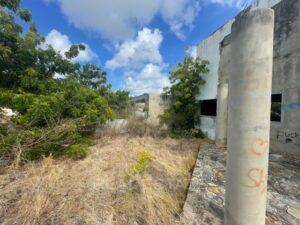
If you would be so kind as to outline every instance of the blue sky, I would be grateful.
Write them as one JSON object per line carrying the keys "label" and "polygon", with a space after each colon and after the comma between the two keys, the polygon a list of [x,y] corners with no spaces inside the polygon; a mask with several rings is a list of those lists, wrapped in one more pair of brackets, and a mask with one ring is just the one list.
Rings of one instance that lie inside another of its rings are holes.
{"label": "blue sky", "polygon": [[250,2],[241,0],[110,0],[23,0],[22,6],[29,9],[40,33],[46,37],[45,45],[50,44],[58,51],[64,53],[72,43],[83,43],[87,46],[87,50],[79,55],[75,60],[81,63],[93,62],[97,64],[108,73],[108,82],[112,84],[114,90],[121,89],[127,89],[134,95],[149,92],[160,92],[164,86],[168,85],[168,71],[184,58],[184,46],[191,46],[191,50],[199,42],[239,12],[242,6],[242,2]]}

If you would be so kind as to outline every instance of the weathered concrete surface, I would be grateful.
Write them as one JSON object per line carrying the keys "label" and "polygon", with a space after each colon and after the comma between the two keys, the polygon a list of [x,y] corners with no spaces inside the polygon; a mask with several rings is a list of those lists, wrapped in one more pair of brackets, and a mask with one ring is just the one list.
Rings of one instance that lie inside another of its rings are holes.
{"label": "weathered concrete surface", "polygon": [[157,125],[159,124],[159,116],[165,112],[163,111],[169,107],[169,103],[168,99],[164,99],[162,94],[149,94],[148,111],[148,117],[147,121],[152,124]]}
{"label": "weathered concrete surface", "polygon": [[[225,175],[227,150],[216,147],[213,143],[205,142],[201,145],[196,166],[195,166],[186,202],[184,208],[183,219],[186,225],[223,225],[225,196]],[[266,222],[267,225],[300,225],[300,164],[300,160],[299,156],[271,154],[270,155],[269,172],[267,209]]]}
{"label": "weathered concrete surface", "polygon": [[281,122],[273,122],[271,125],[271,150],[278,152],[282,152],[287,151],[294,154],[300,154],[300,0],[284,0],[273,7],[275,12],[274,47],[273,81],[272,84],[272,93],[275,94],[282,93]]}
{"label": "weathered concrete surface", "polygon": [[224,82],[226,83],[219,83],[218,86],[218,94],[217,109],[216,128],[216,138],[215,136],[216,145],[220,147],[225,147],[227,142],[227,130],[228,110],[228,82]]}
{"label": "weathered concrete surface", "polygon": [[201,130],[205,135],[207,137],[210,139],[214,140],[215,138],[215,133],[216,121],[216,117],[210,116],[201,116],[200,119],[200,124],[196,124],[195,127],[196,128]]}
{"label": "weathered concrete surface", "polygon": [[226,36],[221,43],[220,48],[220,57],[219,76],[218,83],[217,106],[216,129],[215,135],[216,133],[215,141],[217,146],[221,147],[225,147],[227,143],[227,132],[228,110],[228,85],[229,81],[228,81],[230,73],[230,64],[231,60],[230,53],[230,35]]}
{"label": "weathered concrete surface", "polygon": [[269,8],[251,8],[242,12],[237,16],[235,21],[232,26],[230,49],[230,57],[232,61],[230,64],[230,69],[228,99],[228,136],[227,145],[228,149],[226,175],[225,225],[265,225],[266,199],[266,195],[268,168],[271,96],[273,56],[273,41],[274,19],[274,11]]}
{"label": "weathered concrete surface", "polygon": [[[271,151],[278,152],[287,152],[300,155],[300,40],[300,0],[258,0],[253,4],[262,7],[266,6],[274,8],[275,13],[274,48],[272,94],[282,94],[281,122],[271,122],[271,130],[270,139]],[[221,62],[228,59],[220,59],[220,53],[215,49],[221,42],[220,37],[224,37],[232,31],[225,28],[229,25],[225,25],[199,44],[197,55],[205,59],[209,59],[210,63],[209,67],[211,71],[209,75],[212,78],[207,78],[208,84],[205,84],[198,99],[205,100],[214,98],[217,94],[218,78],[218,71],[226,70],[226,64]],[[206,128],[206,132],[210,134],[209,138],[215,139],[215,126],[211,126],[211,119],[206,121],[204,117],[201,117],[201,123],[200,128]],[[227,24],[231,24],[234,20],[230,20]],[[221,53],[223,51],[221,44]]]}
{"label": "weathered concrete surface", "polygon": [[281,1],[283,0],[255,0],[253,3],[254,6],[259,7],[272,7],[277,4]]}
{"label": "weathered concrete surface", "polygon": [[153,94],[144,94],[139,96],[133,97],[131,99],[135,106],[135,113],[137,116],[141,116],[145,118],[148,122],[152,124],[157,125],[159,124],[159,115],[161,115],[164,111],[166,109],[169,107],[169,100],[165,98],[164,98],[162,94],[157,94],[151,93]]}

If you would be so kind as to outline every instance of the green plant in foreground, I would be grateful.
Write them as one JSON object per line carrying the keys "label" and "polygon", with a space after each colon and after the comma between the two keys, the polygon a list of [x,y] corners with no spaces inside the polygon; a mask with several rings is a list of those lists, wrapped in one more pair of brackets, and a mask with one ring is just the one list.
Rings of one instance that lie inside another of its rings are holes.
{"label": "green plant in foreground", "polygon": [[148,149],[141,149],[137,154],[137,158],[135,163],[131,164],[129,164],[129,166],[127,174],[130,178],[131,177],[138,174],[139,175],[143,174],[146,170],[148,167],[150,162],[154,160],[155,158]]}

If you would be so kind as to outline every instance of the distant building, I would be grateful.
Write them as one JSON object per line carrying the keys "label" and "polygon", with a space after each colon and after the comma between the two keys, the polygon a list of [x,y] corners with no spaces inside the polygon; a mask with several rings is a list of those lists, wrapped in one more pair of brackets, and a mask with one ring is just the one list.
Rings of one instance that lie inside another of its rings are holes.
{"label": "distant building", "polygon": [[161,115],[164,111],[166,109],[169,107],[169,101],[165,99],[163,95],[161,94],[144,94],[139,96],[133,97],[131,99],[135,106],[135,114],[138,116],[142,116],[150,123],[155,124],[159,124],[159,115]]}

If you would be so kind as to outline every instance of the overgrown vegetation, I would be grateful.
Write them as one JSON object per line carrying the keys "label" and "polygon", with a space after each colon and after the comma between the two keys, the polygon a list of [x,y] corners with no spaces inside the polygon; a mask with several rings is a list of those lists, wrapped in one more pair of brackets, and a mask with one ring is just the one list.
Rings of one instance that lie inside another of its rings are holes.
{"label": "overgrown vegetation", "polygon": [[[0,107],[6,107],[14,110],[18,114],[12,117],[10,129],[7,125],[7,119],[2,118],[0,133],[1,137],[0,150],[0,158],[10,161],[18,156],[22,159],[38,159],[42,157],[51,155],[56,156],[67,155],[77,158],[86,156],[89,142],[88,137],[97,125],[115,117],[118,111],[126,113],[129,102],[129,93],[125,91],[112,91],[111,86],[106,84],[106,73],[94,64],[81,65],[72,61],[86,46],[80,44],[71,46],[64,56],[58,53],[50,46],[45,46],[43,37],[39,35],[35,26],[31,19],[31,13],[25,9],[20,9],[20,0],[0,0]],[[24,33],[22,26],[15,21],[20,19],[29,24],[29,29]]]}
{"label": "overgrown vegetation", "polygon": [[[69,225],[74,224],[97,225],[133,225],[137,224],[150,225],[184,225],[179,220],[189,184],[192,169],[196,160],[200,142],[198,139],[174,139],[168,138],[160,139],[148,137],[132,137],[125,135],[111,138],[105,137],[96,140],[96,144],[91,147],[92,151],[88,155],[85,160],[79,162],[71,160],[54,160],[51,156],[36,162],[30,162],[18,169],[10,167],[2,171],[0,183],[1,187],[0,203],[0,224],[5,225],[19,224],[26,225]],[[131,162],[138,171],[144,171],[131,177],[130,180],[126,179],[128,167]],[[147,148],[147,153],[142,152]]]}
{"label": "overgrown vegetation", "polygon": [[183,136],[188,136],[201,137],[203,133],[199,130],[193,128],[198,121],[197,115],[199,107],[199,103],[196,98],[198,94],[199,96],[201,86],[205,84],[205,80],[201,76],[209,71],[207,67],[209,61],[202,60],[199,58],[194,59],[191,55],[187,55],[183,62],[179,63],[170,73],[169,78],[171,82],[171,87],[166,89],[164,95],[171,100],[170,108],[164,111],[163,115],[161,115],[161,122],[167,124],[172,134],[176,136],[180,135]]}

